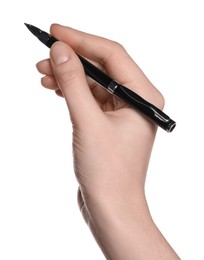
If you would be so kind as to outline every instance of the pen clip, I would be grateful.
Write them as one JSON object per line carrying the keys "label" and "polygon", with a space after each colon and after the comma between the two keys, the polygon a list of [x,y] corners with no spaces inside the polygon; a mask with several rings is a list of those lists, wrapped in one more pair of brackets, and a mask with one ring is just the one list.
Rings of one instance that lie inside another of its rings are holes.
{"label": "pen clip", "polygon": [[120,85],[118,85],[114,93],[116,95],[128,103],[136,109],[140,111],[144,114],[150,119],[154,121],[164,129],[169,132],[171,132],[174,128],[176,124],[173,120],[171,120],[168,116],[155,106],[150,103],[141,97],[131,90],[124,86]]}
{"label": "pen clip", "polygon": [[[121,88],[123,91],[128,97],[128,98],[132,100],[138,104],[138,106],[140,106],[142,110],[146,110],[146,112],[150,113],[157,117],[160,120],[164,122],[168,122],[169,121],[169,117],[166,115],[160,110],[158,108],[151,104],[140,96],[138,95],[134,92],[126,87],[121,85]],[[160,113],[162,112],[162,114]]]}

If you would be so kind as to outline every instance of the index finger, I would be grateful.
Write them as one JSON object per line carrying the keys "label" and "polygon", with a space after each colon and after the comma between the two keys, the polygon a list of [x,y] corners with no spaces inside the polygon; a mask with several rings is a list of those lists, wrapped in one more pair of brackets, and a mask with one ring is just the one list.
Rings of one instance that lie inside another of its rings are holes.
{"label": "index finger", "polygon": [[101,64],[105,69],[108,74],[115,80],[122,84],[126,84],[130,86],[134,84],[134,90],[140,90],[140,89],[151,85],[149,81],[142,71],[132,59],[121,45],[113,41],[97,36],[79,31],[69,27],[63,26],[54,23],[51,27],[51,34],[58,39],[65,42],[71,46],[77,53],[85,57]]}

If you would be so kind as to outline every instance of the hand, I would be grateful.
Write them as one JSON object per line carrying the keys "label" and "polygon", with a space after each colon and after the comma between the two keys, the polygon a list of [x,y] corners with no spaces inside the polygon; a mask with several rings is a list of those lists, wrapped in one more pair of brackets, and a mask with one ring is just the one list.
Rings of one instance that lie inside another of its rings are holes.
{"label": "hand", "polygon": [[[159,108],[163,108],[164,100],[159,91],[154,87],[141,70],[130,57],[122,46],[115,42],[99,37],[80,32],[70,28],[54,24],[51,28],[51,34],[59,40],[51,48],[50,59],[42,61],[37,64],[38,70],[45,75],[42,79],[42,86],[54,90],[59,95],[63,96],[66,100],[73,126],[73,142],[75,174],[79,183],[79,204],[85,219],[106,256],[111,259],[134,259],[138,256],[142,259],[147,259],[148,249],[144,256],[137,251],[132,243],[127,244],[128,236],[136,243],[138,239],[142,243],[143,239],[154,239],[162,240],[166,248],[174,258],[159,258],[163,259],[177,259],[167,243],[161,235],[152,221],[146,203],[144,191],[145,178],[156,132],[156,126],[142,115],[134,110],[122,101],[107,92],[90,79],[85,76],[83,68],[75,52],[88,59],[104,70],[115,80],[131,89]],[[138,234],[126,232],[134,228],[138,231],[142,229],[140,224],[145,218],[145,225],[154,227],[151,235],[147,232],[138,238]],[[115,227],[115,231],[110,230],[110,226]],[[150,259],[159,259],[157,253],[155,258]],[[124,238],[121,241],[120,235]]]}

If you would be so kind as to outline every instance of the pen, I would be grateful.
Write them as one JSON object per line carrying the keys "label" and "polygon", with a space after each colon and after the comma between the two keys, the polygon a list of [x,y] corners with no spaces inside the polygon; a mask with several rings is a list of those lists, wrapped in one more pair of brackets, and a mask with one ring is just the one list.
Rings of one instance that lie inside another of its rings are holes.
{"label": "pen", "polygon": [[[128,88],[120,84],[90,62],[78,54],[77,54],[84,68],[85,73],[94,80],[98,83],[110,93],[118,97],[127,103],[132,107],[137,110],[149,119],[162,128],[168,132],[172,132],[176,125],[176,122],[155,106],[147,101],[137,94]],[[25,23],[26,27],[45,45],[50,48],[57,41],[53,36],[42,30],[32,25]]]}

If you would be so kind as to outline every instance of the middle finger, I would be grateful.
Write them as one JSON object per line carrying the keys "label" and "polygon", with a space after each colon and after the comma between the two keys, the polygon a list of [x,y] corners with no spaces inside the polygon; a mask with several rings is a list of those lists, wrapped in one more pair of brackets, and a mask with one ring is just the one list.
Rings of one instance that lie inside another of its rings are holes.
{"label": "middle finger", "polygon": [[52,76],[53,74],[52,65],[51,67],[50,59],[47,59],[43,60],[37,63],[36,65],[37,69],[41,74],[48,75]]}

